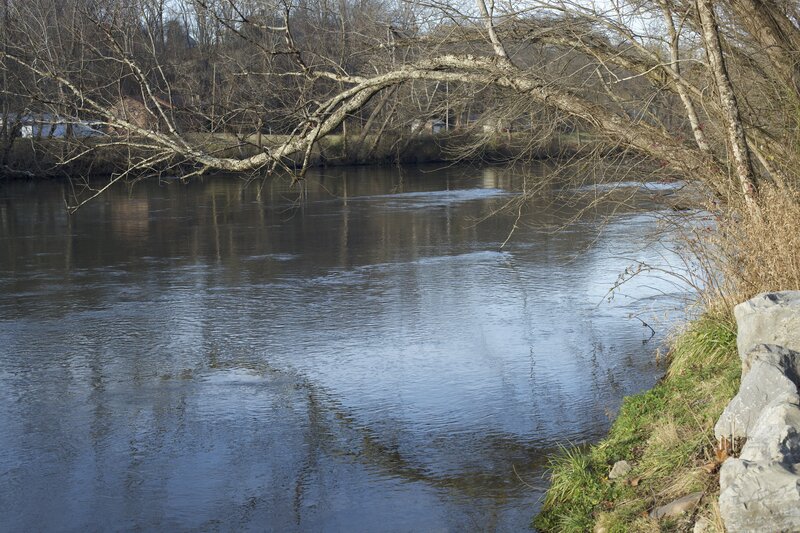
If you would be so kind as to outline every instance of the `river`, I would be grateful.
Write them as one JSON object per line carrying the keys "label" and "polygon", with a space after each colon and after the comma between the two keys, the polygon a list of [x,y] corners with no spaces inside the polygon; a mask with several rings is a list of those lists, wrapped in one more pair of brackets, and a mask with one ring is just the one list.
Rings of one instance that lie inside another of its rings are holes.
{"label": "river", "polygon": [[[546,196],[526,203],[518,221],[516,208],[496,211],[512,200],[526,172],[454,167],[446,169],[345,169],[312,171],[304,199],[283,180],[202,179],[186,185],[170,179],[115,188],[68,217],[63,205],[70,186],[57,182],[0,184],[0,526],[0,531],[108,531],[124,529],[178,531],[517,531],[527,529],[547,485],[544,473],[547,457],[559,444],[587,442],[603,436],[623,396],[652,386],[659,375],[655,354],[683,294],[664,277],[643,273],[606,298],[619,275],[638,260],[660,267],[675,260],[668,248],[652,238],[659,210],[650,198],[661,189],[628,185],[624,207],[605,201],[570,222],[585,201],[566,206]],[[655,336],[636,317],[653,324]]]}

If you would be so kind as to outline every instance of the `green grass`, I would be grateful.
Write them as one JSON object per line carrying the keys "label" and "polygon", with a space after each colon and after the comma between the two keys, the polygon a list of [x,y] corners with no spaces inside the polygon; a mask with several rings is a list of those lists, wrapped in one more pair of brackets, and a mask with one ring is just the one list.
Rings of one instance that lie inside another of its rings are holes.
{"label": "green grass", "polygon": [[[692,517],[658,523],[647,516],[649,510],[692,492],[703,491],[708,495],[699,513],[712,516],[713,510],[708,506],[718,488],[718,476],[702,467],[713,460],[715,442],[712,428],[725,406],[738,390],[741,368],[735,345],[735,327],[730,316],[707,315],[694,322],[674,340],[670,353],[670,366],[664,378],[651,390],[625,399],[618,416],[607,437],[597,444],[583,448],[566,449],[551,460],[551,484],[541,512],[533,521],[540,531],[586,532],[597,526],[609,532],[691,530]],[[627,480],[640,478],[635,486],[622,480],[608,480],[608,474],[614,462],[625,459],[634,466]]]}

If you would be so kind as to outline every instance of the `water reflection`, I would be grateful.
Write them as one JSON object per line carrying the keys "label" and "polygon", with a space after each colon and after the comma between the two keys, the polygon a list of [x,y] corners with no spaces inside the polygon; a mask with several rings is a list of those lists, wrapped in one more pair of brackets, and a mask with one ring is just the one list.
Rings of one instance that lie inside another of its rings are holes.
{"label": "water reflection", "polygon": [[[201,529],[392,531],[518,530],[526,527],[544,487],[542,469],[546,454],[560,442],[589,440],[603,434],[622,396],[651,385],[657,374],[645,330],[627,315],[673,304],[680,291],[656,278],[636,279],[611,302],[597,307],[619,274],[634,258],[661,264],[671,256],[646,238],[653,225],[644,196],[617,214],[598,238],[596,217],[583,217],[558,234],[546,229],[574,217],[578,205],[567,208],[543,200],[530,204],[512,241],[500,252],[516,214],[493,214],[519,183],[519,174],[456,168],[437,172],[342,170],[314,174],[305,202],[278,180],[246,185],[235,180],[211,180],[190,184],[152,183],[110,193],[69,219],[62,210],[64,189],[60,184],[6,184],[0,191],[0,399],[6,407],[0,417],[0,522],[14,530]],[[610,212],[619,206],[601,205],[594,212]]]}

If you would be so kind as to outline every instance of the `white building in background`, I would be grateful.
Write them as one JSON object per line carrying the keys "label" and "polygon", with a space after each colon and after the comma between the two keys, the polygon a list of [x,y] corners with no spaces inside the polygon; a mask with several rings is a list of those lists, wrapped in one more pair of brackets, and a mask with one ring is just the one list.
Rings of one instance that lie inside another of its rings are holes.
{"label": "white building in background", "polygon": [[441,120],[428,120],[424,122],[420,120],[414,120],[411,125],[411,131],[415,133],[423,133],[437,134],[447,132],[447,123]]}
{"label": "white building in background", "polygon": [[[45,113],[31,113],[19,114],[14,113],[7,115],[9,127],[18,127],[18,136],[24,138],[38,138],[42,139],[53,138],[65,138],[70,137],[79,138],[95,137],[107,135],[102,131],[102,127],[97,121],[88,121]],[[0,129],[3,125],[4,117],[0,116]]]}

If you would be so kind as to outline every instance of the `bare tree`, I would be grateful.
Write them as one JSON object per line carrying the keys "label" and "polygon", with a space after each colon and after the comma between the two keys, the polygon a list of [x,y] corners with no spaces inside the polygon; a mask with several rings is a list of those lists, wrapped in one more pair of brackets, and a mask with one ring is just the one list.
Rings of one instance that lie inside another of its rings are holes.
{"label": "bare tree", "polygon": [[[123,147],[133,155],[110,182],[168,167],[185,178],[211,170],[231,172],[272,172],[297,161],[301,179],[317,143],[331,135],[355,131],[354,145],[359,153],[371,132],[413,132],[409,125],[438,117],[461,124],[460,116],[472,109],[495,122],[572,121],[613,145],[637,152],[691,179],[701,180],[722,197],[730,196],[727,148],[741,195],[752,203],[761,180],[796,183],[794,141],[784,134],[797,126],[792,102],[797,90],[793,46],[799,34],[793,18],[775,3],[736,0],[718,6],[672,0],[601,6],[554,0],[531,0],[515,7],[479,0],[471,7],[434,1],[420,4],[305,0],[186,0],[167,3],[159,0],[110,0],[101,4],[80,0],[9,3],[7,11],[17,25],[3,53],[3,66],[15,77],[5,83],[4,102],[59,114],[73,121],[94,120],[114,135],[92,142],[76,143],[71,158],[105,146]],[[144,121],[119,112],[120,100],[135,99]],[[760,50],[769,51],[769,65],[751,59]],[[766,117],[782,112],[779,122]],[[753,14],[744,22],[739,14]]]}

